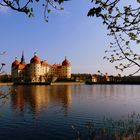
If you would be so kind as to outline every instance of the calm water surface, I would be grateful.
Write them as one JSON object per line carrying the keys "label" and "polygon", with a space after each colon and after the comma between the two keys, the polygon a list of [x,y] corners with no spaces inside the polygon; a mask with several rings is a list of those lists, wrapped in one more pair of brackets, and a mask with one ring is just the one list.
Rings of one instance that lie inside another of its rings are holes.
{"label": "calm water surface", "polygon": [[16,140],[14,139],[23,140],[38,140],[42,139],[47,140],[70,140],[75,138],[75,133],[71,126],[76,125],[79,130],[84,131],[85,123],[89,121],[93,121],[97,126],[102,124],[103,117],[110,117],[114,119],[117,119],[127,115],[133,112],[140,113],[140,85],[90,85],[60,86],[40,86],[1,86],[0,88],[6,94],[9,88],[16,89],[16,93],[10,95],[8,100],[0,100],[0,140]]}

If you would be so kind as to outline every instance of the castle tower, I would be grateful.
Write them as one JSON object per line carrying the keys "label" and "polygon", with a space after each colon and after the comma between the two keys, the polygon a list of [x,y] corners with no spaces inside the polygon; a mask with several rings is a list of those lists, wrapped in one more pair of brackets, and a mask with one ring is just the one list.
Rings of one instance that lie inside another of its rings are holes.
{"label": "castle tower", "polygon": [[71,78],[71,65],[70,61],[66,58],[66,55],[65,58],[63,62],[62,63],[62,73],[61,74],[63,75],[60,75],[64,78]]}
{"label": "castle tower", "polygon": [[41,62],[39,57],[38,57],[36,52],[35,51],[34,56],[30,61],[30,71],[31,81],[34,82],[39,82],[40,80],[39,79],[41,75]]}
{"label": "castle tower", "polygon": [[12,80],[15,81],[17,80],[18,76],[18,69],[17,68],[20,63],[19,62],[16,56],[15,59],[11,66],[11,70]]}

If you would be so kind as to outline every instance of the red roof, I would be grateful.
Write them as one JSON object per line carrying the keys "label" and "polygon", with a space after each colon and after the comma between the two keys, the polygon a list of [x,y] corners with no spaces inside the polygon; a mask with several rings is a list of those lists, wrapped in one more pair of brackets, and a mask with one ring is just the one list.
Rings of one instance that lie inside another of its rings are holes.
{"label": "red roof", "polygon": [[59,64],[53,64],[52,67],[61,67],[61,65]]}
{"label": "red roof", "polygon": [[12,63],[12,67],[19,65],[19,61],[17,60],[16,60]]}
{"label": "red roof", "polygon": [[65,58],[66,59],[62,62],[62,66],[70,66],[71,65],[69,61]]}
{"label": "red roof", "polygon": [[24,64],[20,64],[16,66],[16,69],[21,70],[22,70],[27,66]]}
{"label": "red roof", "polygon": [[30,61],[30,63],[40,64],[40,60],[38,56],[36,54]]}

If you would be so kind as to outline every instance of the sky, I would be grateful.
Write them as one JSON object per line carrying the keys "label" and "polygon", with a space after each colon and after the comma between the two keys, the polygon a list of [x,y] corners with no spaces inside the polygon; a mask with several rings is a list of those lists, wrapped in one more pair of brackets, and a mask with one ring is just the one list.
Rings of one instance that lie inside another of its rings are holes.
{"label": "sky", "polygon": [[107,35],[107,30],[102,24],[101,20],[96,18],[91,17],[87,17],[87,12],[92,6],[91,1],[83,0],[73,0],[63,3],[64,11],[52,11],[49,17],[49,21],[50,22],[46,23],[43,18],[43,7],[34,6],[35,16],[32,18],[28,18],[25,14],[16,12],[9,9],[0,8],[0,52],[7,51],[4,55],[0,56],[0,62],[4,62],[6,65],[4,69],[7,73],[11,73],[11,64],[14,60],[16,56],[20,59],[23,50],[24,52],[26,63],[29,63],[35,52],[37,52],[37,54],[41,60],[47,60],[48,64],[61,63],[67,55],[67,59],[71,61],[72,67],[72,73],[95,73],[99,70],[104,73],[108,72],[107,73],[116,75],[120,72],[114,68],[114,65],[103,59],[105,52],[108,48],[109,43],[110,39]]}

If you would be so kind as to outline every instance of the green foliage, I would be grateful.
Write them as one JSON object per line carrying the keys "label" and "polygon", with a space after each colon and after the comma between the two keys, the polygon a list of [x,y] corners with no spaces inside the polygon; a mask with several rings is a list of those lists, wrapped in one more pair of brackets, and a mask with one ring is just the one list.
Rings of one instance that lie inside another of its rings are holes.
{"label": "green foliage", "polygon": [[132,75],[140,71],[140,65],[138,60],[139,60],[140,55],[135,52],[134,54],[133,46],[136,44],[136,45],[140,43],[140,35],[139,37],[140,31],[140,24],[139,26],[140,18],[140,7],[139,5],[140,1],[138,0],[137,1],[133,0],[131,5],[126,3],[125,5],[121,4],[122,0],[92,0],[93,6],[89,11],[87,15],[90,16],[95,16],[101,18],[104,25],[106,25],[108,31],[109,31],[108,35],[114,38],[114,42],[110,42],[110,50],[104,51],[108,54],[103,58],[106,59],[110,62],[113,63],[117,62],[118,66],[116,68],[122,71],[128,68],[135,67],[137,68],[135,72]]}
{"label": "green foliage", "polygon": [[48,22],[48,17],[47,13],[48,15],[51,11],[51,10],[55,9],[56,10],[63,10],[63,8],[59,6],[65,1],[69,1],[67,0],[44,0],[44,2],[40,0],[25,0],[24,2],[21,0],[3,0],[0,2],[0,6],[6,6],[12,9],[12,10],[16,10],[15,11],[24,13],[29,17],[33,17],[34,15],[34,8],[32,6],[34,2],[36,4],[40,2],[44,8],[44,20]]}

